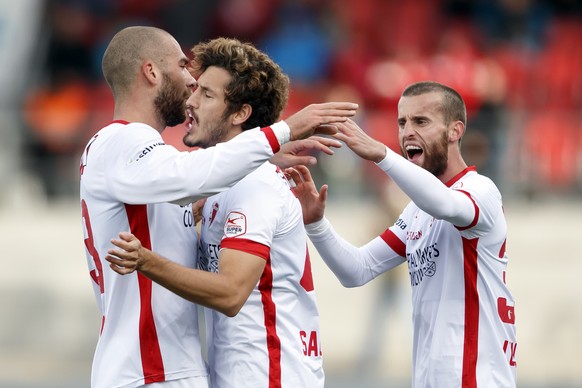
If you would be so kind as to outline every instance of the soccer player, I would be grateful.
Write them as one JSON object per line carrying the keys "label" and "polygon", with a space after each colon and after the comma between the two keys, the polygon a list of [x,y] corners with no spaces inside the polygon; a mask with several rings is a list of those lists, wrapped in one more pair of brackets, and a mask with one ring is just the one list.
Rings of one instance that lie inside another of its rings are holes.
{"label": "soccer player", "polygon": [[[114,270],[121,274],[131,273],[135,270],[189,300],[213,309],[206,309],[208,336],[208,356],[212,387],[223,388],[265,387],[306,387],[315,388],[324,386],[318,314],[300,202],[293,195],[288,181],[279,167],[267,162],[227,191],[207,198],[202,213],[200,244],[200,269],[185,268],[177,262],[168,260],[146,248],[132,234],[123,234],[113,243],[124,250],[111,250],[107,258]],[[236,137],[250,129],[277,120],[286,104],[288,95],[288,78],[269,57],[251,45],[234,39],[219,38],[193,46],[193,67],[199,75],[197,88],[189,100],[192,129],[184,138],[185,145],[210,147]]]}
{"label": "soccer player", "polygon": [[351,120],[340,126],[336,138],[344,142],[360,157],[374,162],[399,185],[411,200],[394,225],[364,246],[357,248],[338,235],[324,215],[328,186],[324,185],[318,192],[306,167],[286,170],[297,185],[294,189],[302,205],[308,235],[325,262],[346,288],[360,286],[402,263],[407,263],[412,287],[413,319],[413,387],[516,387],[516,335],[514,301],[506,285],[506,241],[507,229],[500,192],[492,181],[465,164],[460,152],[460,143],[466,127],[466,108],[461,96],[453,89],[435,82],[420,82],[408,86],[401,95],[398,106],[399,143],[404,158],[370,137]]}
{"label": "soccer player", "polygon": [[326,145],[313,140],[283,144],[289,140],[307,137],[321,124],[334,123],[354,114],[355,104],[343,103],[314,104],[278,123],[258,129],[250,129],[236,138],[219,146],[191,152],[180,152],[164,143],[160,135],[166,126],[173,126],[186,121],[186,102],[196,84],[187,67],[189,62],[176,40],[165,31],[150,27],[128,27],[114,36],[103,57],[103,73],[113,92],[115,109],[112,123],[99,131],[89,142],[81,158],[80,194],[87,260],[98,305],[103,317],[92,368],[91,384],[93,388],[134,387],[152,384],[168,387],[207,387],[208,374],[201,350],[196,306],[152,282],[143,275],[120,277],[103,264],[111,239],[127,229],[138,236],[146,247],[153,248],[183,265],[192,267],[196,265],[197,241],[191,204],[194,200],[223,191],[263,164],[281,147],[286,147],[286,155],[277,154],[273,162],[288,166],[306,158],[295,154],[305,148],[327,149]]}

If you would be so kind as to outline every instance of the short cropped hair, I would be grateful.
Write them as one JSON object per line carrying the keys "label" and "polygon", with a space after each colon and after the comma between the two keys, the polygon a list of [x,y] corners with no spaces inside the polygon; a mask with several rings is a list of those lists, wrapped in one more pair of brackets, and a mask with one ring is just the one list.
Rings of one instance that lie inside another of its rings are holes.
{"label": "short cropped hair", "polygon": [[196,78],[209,67],[214,66],[224,69],[230,73],[232,78],[225,91],[226,108],[225,117],[237,111],[245,104],[249,104],[253,108],[250,116],[242,125],[243,130],[266,126],[278,121],[287,103],[289,91],[289,78],[275,62],[265,54],[249,43],[244,43],[236,39],[228,38],[219,38],[197,44],[191,50],[193,57],[191,65]]}
{"label": "short cropped hair", "polygon": [[166,40],[169,35],[166,31],[158,28],[146,26],[132,26],[119,31],[111,40],[104,54],[102,61],[102,71],[105,79],[112,90],[114,97],[120,96],[129,90],[134,81],[139,68],[145,59],[151,59],[159,65],[163,67],[162,60],[167,53],[168,45]]}
{"label": "short cropped hair", "polygon": [[433,92],[440,93],[442,96],[441,110],[443,114],[445,122],[447,125],[454,121],[461,121],[466,127],[467,119],[466,107],[462,97],[459,93],[450,87],[433,81],[423,81],[408,85],[402,93],[402,97],[417,96]]}

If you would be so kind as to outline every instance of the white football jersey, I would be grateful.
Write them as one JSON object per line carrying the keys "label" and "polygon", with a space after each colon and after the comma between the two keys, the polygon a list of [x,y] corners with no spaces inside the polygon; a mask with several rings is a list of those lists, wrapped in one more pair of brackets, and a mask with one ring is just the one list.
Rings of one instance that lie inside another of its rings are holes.
{"label": "white football jersey", "polygon": [[508,261],[506,250],[507,228],[503,212],[501,195],[491,180],[477,173],[474,168],[469,167],[450,181],[447,186],[463,192],[471,198],[475,207],[475,217],[473,223],[466,227],[457,227],[449,222],[438,220],[421,210],[411,201],[394,225],[380,236],[397,253],[406,258],[412,289],[414,334],[413,341],[413,386],[418,388],[437,387],[516,387],[516,339],[514,301],[505,283],[505,272]]}
{"label": "white football jersey", "polygon": [[188,377],[208,375],[201,351],[196,306],[137,273],[122,276],[112,271],[104,259],[108,249],[115,248],[109,241],[123,231],[129,231],[137,236],[144,246],[187,267],[197,267],[197,238],[190,202],[226,189],[273,155],[272,145],[278,143],[271,129],[251,130],[231,141],[209,149],[190,152],[179,152],[173,147],[165,144],[156,130],[144,124],[116,121],[101,130],[89,142],[81,159],[80,194],[86,256],[98,306],[102,314],[101,330],[93,361],[91,384],[93,388],[134,387],[149,383],[173,380]]}
{"label": "white football jersey", "polygon": [[301,207],[291,190],[288,182],[276,166],[267,163],[249,175],[229,190],[207,199],[203,212],[200,246],[200,268],[214,272],[218,271],[218,255],[221,248],[234,249],[258,255],[267,261],[262,276],[239,313],[232,318],[213,310],[205,309],[207,320],[208,357],[212,387],[217,388],[237,387],[287,388],[306,387],[315,388],[324,386],[324,374],[322,366],[322,353],[319,330],[319,314],[317,308]]}

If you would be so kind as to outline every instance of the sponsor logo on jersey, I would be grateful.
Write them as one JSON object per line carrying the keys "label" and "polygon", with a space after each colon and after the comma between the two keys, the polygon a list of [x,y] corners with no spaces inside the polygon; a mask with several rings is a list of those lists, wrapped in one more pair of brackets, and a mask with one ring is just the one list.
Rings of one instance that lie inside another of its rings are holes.
{"label": "sponsor logo on jersey", "polygon": [[236,237],[245,234],[247,226],[246,223],[246,216],[240,212],[232,211],[228,214],[224,228],[224,233],[226,237]]}
{"label": "sponsor logo on jersey", "polygon": [[407,253],[407,259],[411,284],[413,286],[419,286],[425,278],[434,276],[437,270],[435,258],[439,257],[440,253],[437,247],[437,243],[436,243],[420,248],[413,252]]}
{"label": "sponsor logo on jersey", "polygon": [[[138,161],[142,158],[148,154],[152,151],[158,146],[165,145],[165,143],[163,142],[157,142],[145,147],[144,149],[139,152],[137,156],[133,161],[133,162],[137,162]],[[130,163],[132,162],[131,160]]]}
{"label": "sponsor logo on jersey", "polygon": [[212,272],[218,272],[218,259],[220,248],[220,244],[209,244],[202,240],[198,245],[199,253],[198,268],[205,271]]}

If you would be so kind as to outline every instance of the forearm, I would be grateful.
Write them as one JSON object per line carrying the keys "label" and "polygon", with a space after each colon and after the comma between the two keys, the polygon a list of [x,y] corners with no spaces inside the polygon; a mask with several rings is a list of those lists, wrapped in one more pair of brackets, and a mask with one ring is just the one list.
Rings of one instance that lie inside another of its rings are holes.
{"label": "forearm", "polygon": [[184,205],[226,190],[267,161],[278,151],[280,142],[288,141],[289,128],[284,122],[280,122],[267,129],[246,131],[227,142],[221,143],[214,147],[187,152],[180,152],[169,146],[156,147],[147,155],[131,163],[127,163],[123,160],[117,165],[113,166],[109,170],[111,190],[120,201],[132,204],[170,202]]}
{"label": "forearm", "polygon": [[455,190],[450,189],[431,173],[405,159],[405,158],[386,147],[387,153],[386,157],[376,165],[381,169],[394,180],[394,181],[412,201],[422,210],[438,219],[444,219],[449,221],[456,225],[467,225],[474,219],[474,206],[470,200],[466,195]]}
{"label": "forearm", "polygon": [[191,268],[186,268],[151,251],[147,250],[143,250],[140,254],[144,263],[138,270],[145,276],[174,293],[191,302],[213,309],[230,316],[235,315],[238,310],[233,314],[233,306],[236,302],[238,292],[226,278],[218,273],[213,273]]}
{"label": "forearm", "polygon": [[343,286],[348,287],[358,287],[368,282],[377,276],[367,262],[367,255],[365,249],[356,247],[346,241],[337,234],[327,219],[325,217],[319,221],[305,226],[308,235],[313,244],[326,264],[336,276]]}

